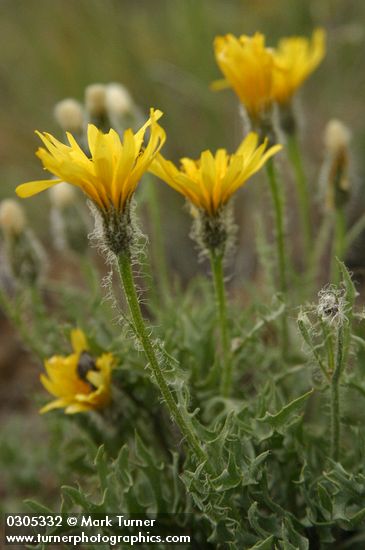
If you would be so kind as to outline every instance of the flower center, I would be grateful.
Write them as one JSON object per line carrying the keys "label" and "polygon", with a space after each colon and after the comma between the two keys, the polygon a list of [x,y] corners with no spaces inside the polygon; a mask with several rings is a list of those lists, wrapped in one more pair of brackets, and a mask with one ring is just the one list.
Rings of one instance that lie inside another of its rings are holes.
{"label": "flower center", "polygon": [[91,384],[87,378],[88,371],[98,371],[95,360],[87,351],[81,352],[77,366],[77,373],[80,379],[84,381],[91,386],[94,391],[97,388],[92,384]]}

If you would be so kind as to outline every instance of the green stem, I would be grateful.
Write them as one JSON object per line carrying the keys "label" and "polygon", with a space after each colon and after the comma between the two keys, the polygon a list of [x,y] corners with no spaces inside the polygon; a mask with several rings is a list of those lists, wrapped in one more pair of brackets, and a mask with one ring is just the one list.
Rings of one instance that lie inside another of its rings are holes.
{"label": "green stem", "polygon": [[162,299],[166,302],[170,296],[170,282],[165,251],[165,245],[163,235],[163,231],[161,223],[162,216],[159,202],[158,191],[154,181],[148,181],[146,187],[148,187],[148,200],[151,224],[152,236],[153,237],[152,244],[153,258],[158,277]]}
{"label": "green stem", "polygon": [[346,235],[346,248],[348,248],[360,235],[365,229],[365,214],[359,218],[349,230]]}
{"label": "green stem", "polygon": [[[307,327],[304,319],[301,315],[298,319],[298,326],[304,340],[310,349],[322,373],[329,382],[330,376],[328,370],[323,361],[320,353],[318,352],[317,347],[313,342],[312,337]],[[322,321],[322,325],[324,324]]]}
{"label": "green stem", "polygon": [[346,250],[346,222],[345,213],[343,207],[336,208],[336,216],[335,239],[335,254],[339,260],[342,260]]}
{"label": "green stem", "polygon": [[222,369],[221,386],[222,394],[226,397],[228,397],[230,393],[232,384],[232,362],[230,357],[228,329],[227,322],[227,313],[226,296],[224,283],[223,262],[223,254],[212,250],[210,255],[211,266],[214,282],[217,310],[220,329],[220,340],[222,356]]}
{"label": "green stem", "polygon": [[200,443],[186,414],[181,411],[175,399],[168,386],[156,355],[155,351],[142,315],[133,276],[130,257],[128,253],[122,253],[117,258],[119,272],[136,334],[143,348],[163,397],[166,403],[171,415],[199,461],[207,461],[207,456]]}
{"label": "green stem", "polygon": [[339,283],[340,273],[336,259],[337,258],[342,261],[343,261],[346,250],[346,221],[345,212],[343,207],[340,206],[335,209],[334,232],[334,236],[332,253],[331,262],[331,281],[337,284]]}
{"label": "green stem", "polygon": [[317,280],[321,278],[323,267],[323,256],[328,247],[328,244],[330,239],[332,227],[332,221],[331,217],[327,211],[319,227],[313,247],[313,256],[312,254],[313,261],[311,265],[311,269],[312,273],[310,277],[311,287],[311,295],[314,290],[314,286]]}
{"label": "green stem", "polygon": [[328,328],[325,321],[321,320],[321,325],[326,349],[328,369],[328,372],[332,375],[335,369],[335,360],[333,342],[332,334],[330,330]]}
{"label": "green stem", "polygon": [[311,217],[311,213],[309,191],[306,177],[303,166],[297,138],[295,134],[291,134],[288,138],[287,144],[288,148],[288,154],[294,170],[299,204],[299,208],[304,241],[304,246],[307,262],[310,258],[312,253],[312,238]]}
{"label": "green stem", "polygon": [[9,299],[4,291],[0,288],[0,306],[2,307],[5,314],[17,330],[22,340],[35,357],[42,360],[45,357],[41,346],[38,345],[37,339],[29,330],[29,325],[23,317],[22,313],[19,309],[19,303],[18,303]]}
{"label": "green stem", "polygon": [[[276,240],[279,277],[279,284],[280,290],[284,296],[287,291],[287,265],[285,249],[284,215],[284,206],[283,191],[279,185],[273,159],[269,159],[266,165],[267,173],[272,197],[275,214]],[[287,356],[288,346],[288,328],[286,315],[282,315],[282,346],[283,356]]]}
{"label": "green stem", "polygon": [[281,292],[285,294],[287,287],[286,264],[284,222],[284,213],[283,194],[278,183],[277,176],[273,159],[269,159],[266,165],[267,173],[272,197],[275,214],[276,239],[279,274],[279,285]]}
{"label": "green stem", "polygon": [[344,341],[343,328],[341,324],[338,330],[337,339],[337,345],[335,367],[331,381],[331,456],[334,461],[338,461],[340,453],[340,401],[339,396],[340,384],[340,380],[343,368],[344,350]]}

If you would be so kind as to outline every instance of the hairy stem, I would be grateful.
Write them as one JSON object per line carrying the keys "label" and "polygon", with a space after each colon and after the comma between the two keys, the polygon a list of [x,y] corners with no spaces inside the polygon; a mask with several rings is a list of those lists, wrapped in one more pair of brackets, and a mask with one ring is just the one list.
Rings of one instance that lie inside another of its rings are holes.
{"label": "hairy stem", "polygon": [[[267,173],[272,197],[275,215],[276,241],[279,279],[279,288],[283,295],[285,295],[287,290],[287,267],[284,222],[284,209],[283,190],[280,188],[273,159],[269,159],[266,165]],[[288,331],[286,314],[282,316],[282,347],[284,355],[286,355],[288,346]]]}
{"label": "hairy stem", "polygon": [[188,418],[186,411],[182,411],[180,407],[176,402],[174,397],[167,383],[163,372],[161,368],[141,312],[140,306],[134,282],[130,258],[127,253],[122,253],[117,257],[118,269],[136,334],[148,360],[158,386],[171,415],[196,457],[200,461],[207,461],[207,456],[200,443]]}
{"label": "hairy stem", "polygon": [[346,237],[346,247],[349,247],[361,234],[365,229],[365,214],[363,214],[352,226],[347,232]]}
{"label": "hairy stem", "polygon": [[279,281],[279,285],[281,292],[285,293],[287,289],[287,270],[285,248],[284,214],[283,194],[282,189],[280,189],[273,159],[268,159],[266,166],[267,172],[273,203],[275,215],[276,240],[278,261]]}
{"label": "hairy stem", "polygon": [[343,370],[344,356],[344,340],[343,327],[341,324],[338,329],[337,340],[337,344],[335,366],[332,376],[331,383],[331,456],[334,461],[338,461],[340,453],[340,400],[339,396],[341,375]]}
{"label": "hairy stem", "polygon": [[334,232],[334,236],[332,252],[331,263],[331,281],[337,284],[339,283],[340,273],[336,259],[337,258],[343,262],[346,250],[346,221],[345,212],[343,207],[340,206],[335,209]]}
{"label": "hairy stem", "polygon": [[18,331],[21,338],[26,347],[33,353],[33,355],[39,359],[43,360],[44,354],[42,346],[38,345],[38,340],[29,330],[29,323],[26,322],[24,315],[19,308],[19,303],[10,299],[0,287],[0,306],[10,322],[11,322]]}
{"label": "hairy stem", "polygon": [[226,296],[224,283],[223,262],[223,254],[212,250],[210,254],[211,267],[214,281],[217,311],[217,317],[219,321],[220,331],[220,341],[222,356],[221,392],[226,397],[230,395],[232,383],[232,363],[230,355],[228,330],[227,321],[227,313]]}

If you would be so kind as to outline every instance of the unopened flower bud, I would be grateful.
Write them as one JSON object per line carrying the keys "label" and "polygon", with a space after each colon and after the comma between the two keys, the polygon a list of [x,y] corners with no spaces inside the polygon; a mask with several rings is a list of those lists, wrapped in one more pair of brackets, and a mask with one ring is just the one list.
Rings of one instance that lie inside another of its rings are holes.
{"label": "unopened flower bud", "polygon": [[329,153],[334,155],[338,154],[341,150],[346,149],[349,145],[351,137],[351,133],[347,126],[343,124],[340,120],[332,119],[327,124],[324,134],[324,141],[326,149]]}
{"label": "unopened flower bud", "polygon": [[122,117],[129,114],[133,111],[134,107],[133,100],[127,88],[118,83],[112,83],[106,86],[106,107],[108,111],[111,116],[118,116]]}
{"label": "unopened flower bud", "polygon": [[42,247],[31,231],[27,226],[25,216],[22,208],[17,202],[11,199],[5,199],[0,205],[0,225],[4,238],[4,252],[6,267],[7,271],[11,274],[12,278],[22,284],[33,285],[38,283],[44,270],[45,260],[45,256]]}
{"label": "unopened flower bud", "polygon": [[89,122],[95,125],[96,127],[104,132],[108,132],[112,126],[106,104],[106,93],[107,87],[102,84],[91,84],[85,90],[85,104],[88,115]]}
{"label": "unopened flower bud", "polygon": [[350,195],[349,162],[349,145],[351,137],[350,131],[340,120],[332,119],[327,125],[324,134],[325,151],[326,155],[321,175],[326,197],[326,205],[329,210],[341,208],[348,202]]}
{"label": "unopened flower bud", "polygon": [[105,114],[106,108],[106,86],[102,84],[93,84],[88,86],[85,90],[85,105],[87,110],[91,117],[99,117]]}
{"label": "unopened flower bud", "polygon": [[4,234],[17,236],[22,233],[26,225],[26,220],[23,208],[21,206],[18,202],[12,199],[4,199],[0,204],[0,226]]}
{"label": "unopened flower bud", "polygon": [[56,104],[54,111],[54,115],[56,120],[63,130],[78,134],[82,133],[84,119],[83,110],[81,104],[77,101],[71,98],[63,100]]}
{"label": "unopened flower bud", "polygon": [[72,204],[75,200],[76,194],[74,188],[69,184],[65,182],[62,182],[50,188],[49,193],[50,199],[53,206],[61,210],[67,207]]}
{"label": "unopened flower bud", "polygon": [[59,250],[63,250],[68,249],[78,253],[84,253],[88,246],[88,230],[87,221],[83,213],[79,208],[75,189],[68,183],[62,182],[50,188],[49,192],[50,200],[52,205],[51,214],[51,227],[55,248]]}

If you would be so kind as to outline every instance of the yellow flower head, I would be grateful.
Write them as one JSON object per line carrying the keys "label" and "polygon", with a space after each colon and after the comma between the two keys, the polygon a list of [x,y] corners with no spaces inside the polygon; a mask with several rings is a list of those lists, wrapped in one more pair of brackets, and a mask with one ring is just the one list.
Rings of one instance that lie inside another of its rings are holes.
{"label": "yellow flower head", "polygon": [[[265,37],[257,32],[253,37],[243,35],[238,38],[231,34],[215,37],[214,46],[216,60],[226,80],[226,84],[232,87],[252,119],[256,119],[272,105],[272,94],[274,59],[272,51],[265,47]],[[213,84],[213,88],[218,89],[223,87],[220,81]]]}
{"label": "yellow flower head", "polygon": [[160,153],[151,165],[150,171],[188,199],[194,206],[204,211],[210,216],[214,216],[217,212],[242,185],[265,164],[267,160],[281,149],[282,145],[276,145],[267,149],[267,141],[258,146],[258,135],[252,131],[242,142],[235,153],[230,155],[223,149],[219,149],[214,155],[208,150],[203,152],[198,160],[193,160],[186,158],[181,159],[181,166],[179,170],[171,161],[165,160]]}
{"label": "yellow flower head", "polygon": [[[23,198],[29,197],[63,181],[65,181],[78,187],[103,211],[107,211],[113,208],[120,213],[133,194],[141,178],[162,146],[166,137],[163,129],[158,125],[157,121],[162,115],[161,111],[151,109],[150,118],[135,135],[131,129],[124,131],[123,142],[112,128],[106,135],[92,124],[88,125],[88,142],[91,158],[86,155],[71,134],[67,133],[69,145],[65,145],[49,134],[37,132],[47,149],[39,148],[36,154],[41,160],[45,169],[55,175],[57,179],[52,179],[28,182],[17,187],[16,191],[19,196]],[[147,127],[151,127],[149,140],[145,148],[142,146]]]}
{"label": "yellow flower head", "polygon": [[68,356],[54,356],[44,362],[47,376],[41,374],[41,382],[48,392],[56,398],[40,410],[41,414],[57,408],[64,408],[66,414],[72,414],[102,408],[109,404],[111,396],[111,371],[114,365],[114,358],[112,354],[106,353],[95,359],[88,353],[88,344],[84,333],[80,329],[76,329],[71,332],[72,354]]}
{"label": "yellow flower head", "polygon": [[274,52],[274,56],[277,68],[274,73],[274,97],[277,102],[281,104],[285,104],[289,102],[296,91],[317,67],[325,56],[325,33],[323,29],[316,29],[313,33],[311,40],[304,37],[297,36],[285,38],[279,41],[278,47]]}

